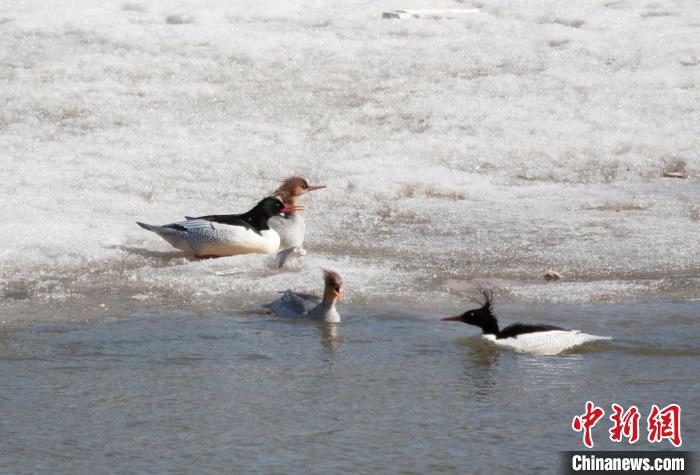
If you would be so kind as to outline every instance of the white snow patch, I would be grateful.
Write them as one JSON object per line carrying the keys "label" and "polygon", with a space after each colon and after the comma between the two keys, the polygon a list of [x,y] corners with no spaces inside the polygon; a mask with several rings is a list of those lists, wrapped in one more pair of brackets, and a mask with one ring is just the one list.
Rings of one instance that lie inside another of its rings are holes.
{"label": "white snow patch", "polygon": [[[0,72],[3,106],[0,110],[0,213],[8,226],[0,261],[0,280],[28,290],[30,298],[42,294],[70,295],[75,288],[134,286],[136,295],[160,287],[212,297],[233,293],[250,302],[291,286],[308,291],[319,285],[317,266],[329,266],[348,279],[349,299],[361,301],[440,296],[440,281],[475,276],[529,280],[551,267],[570,278],[601,282],[622,294],[635,293],[636,280],[699,274],[700,94],[697,87],[700,10],[689,0],[664,5],[623,2],[566,3],[504,1],[480,6],[484,15],[446,21],[387,21],[380,13],[408,7],[404,2],[200,2],[35,0],[12,3],[0,13]],[[278,180],[295,172],[330,186],[305,198],[308,254],[295,272],[276,273],[263,258],[226,259],[225,264],[189,262],[133,222],[168,223],[189,215],[243,211],[276,188]],[[416,1],[409,6],[416,9],[454,9],[453,2]],[[222,265],[245,267],[238,279],[215,275]],[[581,288],[546,287],[576,301]],[[689,179],[663,179],[663,173],[680,166]]]}

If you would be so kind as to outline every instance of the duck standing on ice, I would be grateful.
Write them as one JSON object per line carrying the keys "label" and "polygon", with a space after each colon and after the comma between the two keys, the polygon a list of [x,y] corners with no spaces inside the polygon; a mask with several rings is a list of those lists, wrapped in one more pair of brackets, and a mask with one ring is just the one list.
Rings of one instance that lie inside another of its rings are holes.
{"label": "duck standing on ice", "polygon": [[246,213],[226,215],[211,215],[194,218],[187,217],[185,221],[159,226],[136,222],[139,226],[157,234],[175,247],[193,255],[200,259],[251,253],[271,254],[279,250],[280,240],[278,233],[269,227],[267,220],[284,212],[291,212],[304,209],[300,206],[286,205],[277,197],[267,197]]}
{"label": "duck standing on ice", "polygon": [[323,270],[324,280],[324,289],[323,298],[313,295],[294,292],[290,290],[284,291],[282,296],[274,302],[263,306],[269,308],[274,314],[280,318],[289,319],[304,319],[337,323],[341,321],[340,316],[335,307],[337,300],[341,298],[343,284],[342,279],[339,274],[333,271]]}
{"label": "duck standing on ice", "polygon": [[528,324],[516,323],[499,330],[499,326],[493,311],[493,292],[488,289],[479,288],[484,300],[474,300],[482,306],[477,309],[469,310],[458,316],[441,318],[442,321],[457,321],[476,326],[482,329],[484,338],[500,346],[509,348],[516,351],[541,355],[555,355],[572,348],[588,342],[611,339],[611,337],[586,334],[578,330],[567,330],[554,326],[542,324]]}
{"label": "duck standing on ice", "polygon": [[[293,210],[271,218],[269,222],[270,227],[276,231],[280,237],[280,250],[276,257],[277,267],[282,267],[289,255],[293,254],[302,255],[306,253],[303,247],[306,227],[303,216],[299,213]],[[308,192],[321,189],[326,188],[326,185],[311,185],[303,178],[298,176],[294,176],[286,179],[273,194],[281,199],[285,205],[292,206],[296,206],[299,197]]]}

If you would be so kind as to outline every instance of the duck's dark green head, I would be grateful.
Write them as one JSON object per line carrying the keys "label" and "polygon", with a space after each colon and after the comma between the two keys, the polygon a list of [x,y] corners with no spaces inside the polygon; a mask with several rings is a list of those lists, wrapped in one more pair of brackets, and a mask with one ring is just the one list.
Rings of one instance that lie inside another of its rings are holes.
{"label": "duck's dark green head", "polygon": [[482,299],[471,299],[482,307],[469,310],[460,315],[451,317],[445,317],[440,320],[447,321],[458,321],[479,327],[483,330],[484,334],[498,334],[498,325],[497,320],[493,312],[493,292],[489,289],[477,287],[481,294]]}
{"label": "duck's dark green head", "polygon": [[278,215],[285,212],[289,212],[303,210],[303,206],[291,205],[285,205],[278,197],[267,197],[262,200],[256,205],[255,210],[259,213],[267,218]]}

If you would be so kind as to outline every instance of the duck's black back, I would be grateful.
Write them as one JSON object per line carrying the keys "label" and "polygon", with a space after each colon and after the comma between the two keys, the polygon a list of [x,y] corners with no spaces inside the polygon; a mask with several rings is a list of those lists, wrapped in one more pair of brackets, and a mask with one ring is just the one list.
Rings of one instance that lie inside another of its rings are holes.
{"label": "duck's black back", "polygon": [[540,324],[528,324],[516,323],[508,326],[499,332],[498,337],[500,339],[512,337],[516,337],[523,334],[541,332],[555,330],[564,330],[563,328],[550,325]]}

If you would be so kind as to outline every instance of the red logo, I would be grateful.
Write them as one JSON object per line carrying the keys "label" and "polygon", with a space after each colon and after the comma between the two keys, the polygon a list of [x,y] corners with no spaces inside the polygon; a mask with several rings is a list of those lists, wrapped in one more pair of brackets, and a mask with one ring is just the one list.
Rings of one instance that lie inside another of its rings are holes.
{"label": "red logo", "polygon": [[610,420],[614,423],[613,427],[609,430],[610,436],[610,440],[614,442],[620,442],[623,436],[627,438],[629,443],[632,444],[636,442],[639,438],[639,420],[640,416],[638,408],[635,406],[630,407],[623,415],[623,408],[613,402],[612,407],[614,414],[610,415]]}
{"label": "red logo", "polygon": [[[680,447],[682,443],[681,432],[681,407],[677,404],[671,404],[661,409],[654,403],[647,419],[648,443],[654,443],[661,442],[665,439],[671,442],[675,447]],[[613,423],[608,432],[611,441],[619,443],[626,437],[629,444],[633,444],[639,440],[639,423],[641,415],[637,407],[633,405],[626,412],[621,405],[612,403],[612,413],[609,418]],[[593,402],[587,400],[584,414],[575,416],[572,421],[572,429],[577,432],[583,431],[583,444],[590,449],[594,446],[592,435],[592,429],[603,417],[605,412],[602,408],[595,406]]]}
{"label": "red logo", "polygon": [[660,410],[658,406],[654,404],[647,420],[648,426],[648,441],[651,443],[660,442],[664,439],[668,439],[676,448],[682,445],[680,424],[681,410],[680,406],[676,404],[671,404]]}
{"label": "red logo", "polygon": [[586,412],[580,416],[575,416],[572,422],[572,427],[576,432],[584,431],[583,438],[583,442],[588,448],[592,448],[594,444],[592,440],[591,430],[595,425],[603,416],[605,412],[603,409],[594,406],[593,402],[587,400],[586,405]]}

